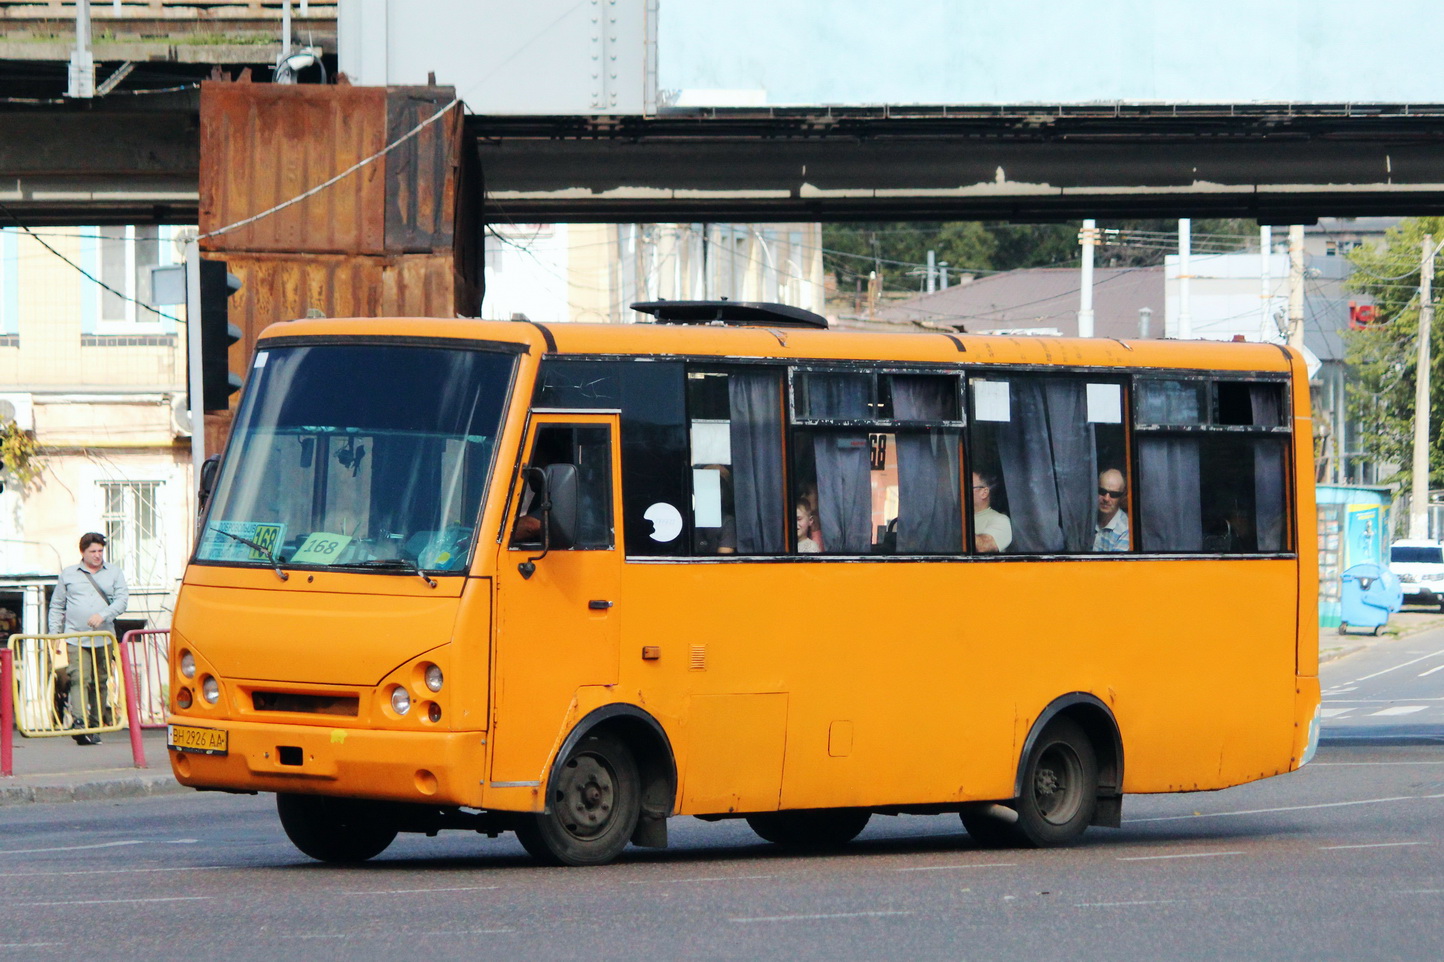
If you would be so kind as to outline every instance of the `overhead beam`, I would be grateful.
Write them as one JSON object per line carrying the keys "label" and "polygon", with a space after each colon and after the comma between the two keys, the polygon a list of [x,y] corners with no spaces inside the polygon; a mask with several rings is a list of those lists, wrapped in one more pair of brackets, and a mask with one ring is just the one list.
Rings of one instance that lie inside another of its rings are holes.
{"label": "overhead beam", "polygon": [[1444,108],[1433,106],[1282,105],[1240,106],[1095,105],[1076,107],[732,110],[645,118],[468,118],[486,184],[486,217],[498,221],[818,220],[947,219],[1067,220],[1098,216],[1237,216],[1284,224],[1332,216],[1436,213],[1444,209]]}

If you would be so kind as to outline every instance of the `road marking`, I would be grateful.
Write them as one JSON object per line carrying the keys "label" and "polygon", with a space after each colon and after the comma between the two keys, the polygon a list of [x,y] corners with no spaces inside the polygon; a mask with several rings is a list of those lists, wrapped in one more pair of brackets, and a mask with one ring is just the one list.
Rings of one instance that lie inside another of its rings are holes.
{"label": "road marking", "polygon": [[1331,718],[1340,716],[1349,713],[1355,709],[1351,708],[1330,708],[1322,709],[1321,713],[1324,718]]}
{"label": "road marking", "polygon": [[1444,670],[1444,665],[1440,665],[1420,673],[1418,677],[1425,677],[1439,671]]}
{"label": "road marking", "polygon": [[185,897],[166,897],[119,899],[108,899],[61,901],[46,901],[11,903],[20,906],[71,906],[113,904],[139,904],[202,900],[213,900],[211,896],[189,896]]}
{"label": "road marking", "polygon": [[755,880],[762,880],[775,878],[775,876],[767,875],[759,875],[757,876],[732,876],[710,877],[700,877],[677,879],[633,880],[627,884],[638,885],[711,882],[724,881]]}
{"label": "road marking", "polygon": [[1400,842],[1360,844],[1337,845],[1329,846],[1320,846],[1318,850],[1336,850],[1380,848],[1389,847],[1403,847],[1420,845],[1426,843],[1415,841],[1402,841]]}
{"label": "road marking", "polygon": [[157,868],[131,868],[90,870],[58,872],[23,872],[24,877],[36,877],[55,876],[59,877],[74,876],[82,876],[106,874],[128,874],[180,872],[222,870],[229,866],[216,865],[212,866]]}
{"label": "road marking", "polygon": [[964,864],[900,868],[893,870],[897,872],[918,872],[927,871],[960,870],[979,868],[1008,867],[1016,867],[1017,863],[969,863]]}
{"label": "road marking", "polygon": [[1122,907],[1156,905],[1227,901],[1244,901],[1253,900],[1252,896],[1246,897],[1212,897],[1193,899],[1171,899],[1086,903],[1076,903],[1074,907]]}
{"label": "road marking", "polygon": [[447,892],[480,891],[495,890],[501,887],[497,885],[487,886],[454,887],[440,888],[427,888],[400,890],[359,890],[342,892],[341,895],[388,895],[411,894],[426,894]]}
{"label": "road marking", "polygon": [[1183,854],[1148,856],[1119,857],[1115,860],[1122,861],[1166,860],[1175,859],[1219,857],[1223,856],[1242,855],[1243,851],[1225,851],[1223,852],[1189,853]]}
{"label": "road marking", "polygon": [[127,840],[105,843],[24,850],[0,850],[0,855],[21,854],[29,854],[91,850],[144,844],[143,840]]}
{"label": "road marking", "polygon": [[892,916],[909,916],[916,913],[910,911],[877,910],[848,913],[838,913],[732,918],[727,921],[744,924],[748,923],[817,920]]}
{"label": "road marking", "polygon": [[1444,765],[1444,760],[1437,761],[1422,760],[1418,761],[1390,762],[1309,762],[1309,767],[1371,767],[1420,766],[1435,766]]}
{"label": "road marking", "polygon": [[1195,813],[1187,815],[1153,817],[1138,819],[1126,819],[1124,823],[1129,824],[1172,821],[1211,817],[1225,817],[1288,812],[1405,801],[1444,799],[1444,793],[1418,796],[1400,796],[1328,803],[1226,812],[1208,813]]}
{"label": "road marking", "polygon": [[1354,680],[1354,684],[1376,678],[1394,671],[1440,655],[1444,655],[1444,650],[1440,650],[1419,657],[1369,675],[1363,676]]}
{"label": "road marking", "polygon": [[1424,710],[1429,706],[1423,705],[1407,705],[1405,706],[1396,706],[1376,711],[1371,713],[1371,717],[1378,716],[1395,716],[1409,714]]}
{"label": "road marking", "polygon": [[[369,933],[347,933],[325,934],[314,933],[276,934],[268,934],[268,938],[296,940],[347,940],[355,938],[373,939],[376,935]],[[507,934],[516,930],[509,928],[490,928],[486,929],[474,929],[455,931],[437,931],[409,932],[404,934],[410,936],[438,936],[492,934]]]}

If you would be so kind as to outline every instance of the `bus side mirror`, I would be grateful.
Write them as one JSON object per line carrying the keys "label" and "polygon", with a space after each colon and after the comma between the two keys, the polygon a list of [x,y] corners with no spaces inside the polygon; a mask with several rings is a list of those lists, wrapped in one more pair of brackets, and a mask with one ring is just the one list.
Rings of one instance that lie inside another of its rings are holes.
{"label": "bus side mirror", "polygon": [[219,467],[220,455],[213,455],[205,459],[201,467],[198,485],[198,514],[203,513],[210,499]]}
{"label": "bus side mirror", "polygon": [[578,510],[578,473],[575,464],[564,463],[548,465],[544,470],[546,485],[546,497],[550,506],[546,519],[548,526],[547,548],[566,549],[573,547],[577,540]]}

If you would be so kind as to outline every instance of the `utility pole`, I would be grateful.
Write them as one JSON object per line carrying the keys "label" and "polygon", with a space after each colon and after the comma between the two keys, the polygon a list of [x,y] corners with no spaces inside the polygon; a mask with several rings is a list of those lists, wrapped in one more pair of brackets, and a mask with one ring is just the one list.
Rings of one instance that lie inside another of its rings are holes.
{"label": "utility pole", "polygon": [[1430,346],[1433,309],[1432,296],[1433,262],[1439,248],[1434,246],[1431,235],[1425,235],[1422,242],[1419,325],[1418,337],[1410,515],[1410,538],[1425,539],[1429,538],[1428,509],[1430,394]]}
{"label": "utility pole", "polygon": [[1093,337],[1094,331],[1093,289],[1094,254],[1098,239],[1095,219],[1084,219],[1079,237],[1082,248],[1080,290],[1080,306],[1077,319],[1077,333],[1079,337]]}
{"label": "utility pole", "polygon": [[1304,230],[1302,225],[1292,225],[1289,229],[1289,296],[1288,319],[1289,326],[1287,342],[1291,347],[1302,350],[1304,325],[1303,311],[1304,301]]}
{"label": "utility pole", "polygon": [[1191,219],[1183,218],[1178,221],[1179,267],[1179,307],[1176,337],[1180,339],[1192,339],[1191,320],[1191,293],[1190,289],[1191,271]]}

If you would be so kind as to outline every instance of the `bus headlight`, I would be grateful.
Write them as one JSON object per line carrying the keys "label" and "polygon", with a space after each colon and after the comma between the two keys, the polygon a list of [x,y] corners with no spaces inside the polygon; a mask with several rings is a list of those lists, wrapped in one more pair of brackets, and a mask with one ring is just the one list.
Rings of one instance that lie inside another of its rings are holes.
{"label": "bus headlight", "polygon": [[431,723],[437,723],[441,720],[442,712],[440,705],[434,702],[427,703],[428,718]]}
{"label": "bus headlight", "polygon": [[433,664],[426,667],[424,676],[426,685],[429,690],[433,692],[439,692],[443,685],[443,675],[439,666]]}
{"label": "bus headlight", "polygon": [[209,704],[213,705],[218,702],[220,693],[218,683],[214,677],[208,676],[204,678],[202,685],[202,692],[204,700]]}
{"label": "bus headlight", "polygon": [[185,678],[194,679],[196,674],[196,665],[193,653],[188,650],[184,650],[181,655],[180,660],[180,671]]}
{"label": "bus headlight", "polygon": [[411,700],[408,692],[402,686],[396,686],[391,689],[390,702],[393,709],[398,715],[406,715],[411,706]]}
{"label": "bus headlight", "polygon": [[192,694],[190,689],[182,687],[179,691],[176,698],[177,706],[182,709],[189,709],[192,705]]}

